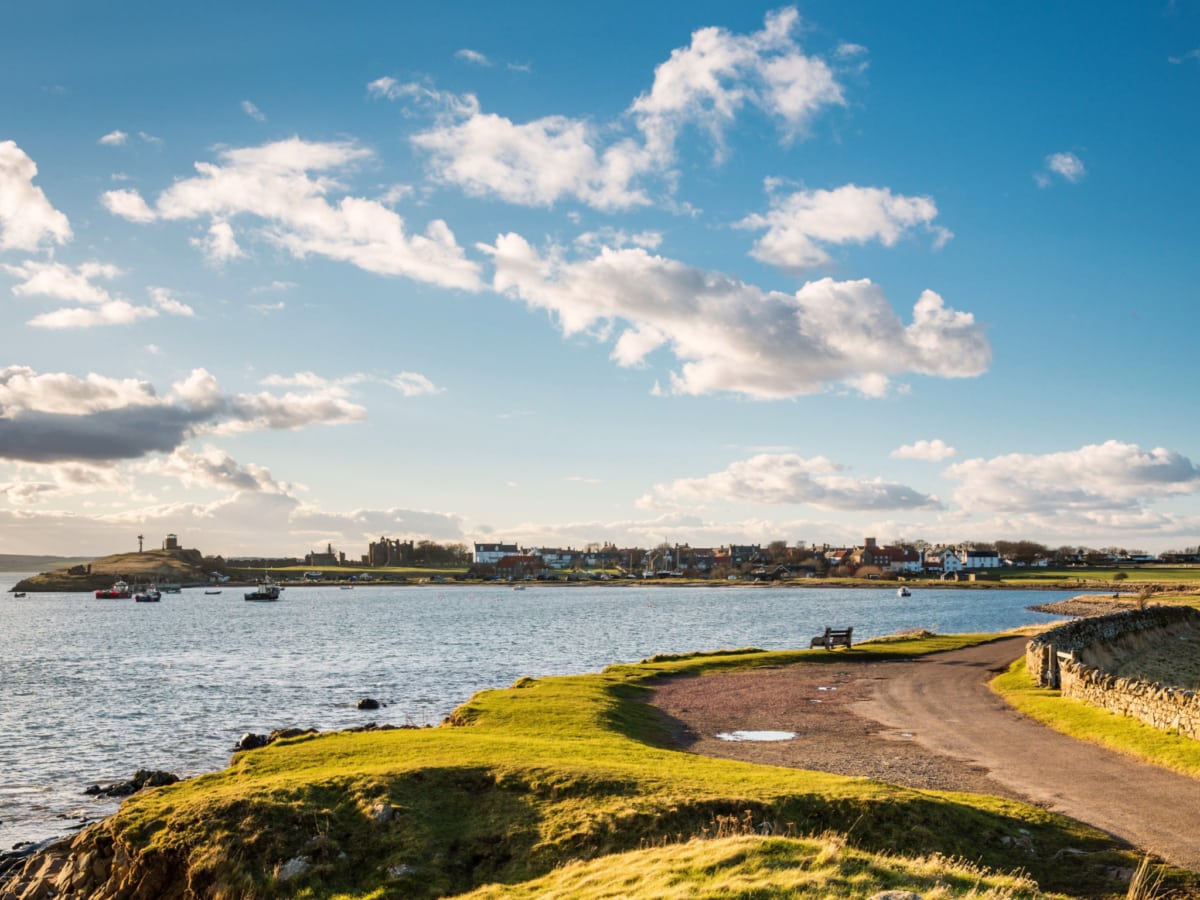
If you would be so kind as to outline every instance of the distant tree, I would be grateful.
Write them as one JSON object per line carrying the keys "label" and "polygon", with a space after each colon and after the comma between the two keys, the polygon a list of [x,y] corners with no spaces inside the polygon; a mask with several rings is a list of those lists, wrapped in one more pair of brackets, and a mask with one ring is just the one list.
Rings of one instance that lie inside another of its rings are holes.
{"label": "distant tree", "polygon": [[1011,559],[1016,563],[1028,565],[1038,558],[1043,558],[1050,555],[1050,551],[1043,545],[1034,541],[1019,540],[1017,541],[995,541],[995,548],[1002,557]]}
{"label": "distant tree", "polygon": [[779,539],[768,544],[765,551],[771,562],[776,563],[786,561],[789,557],[789,552],[787,542]]}

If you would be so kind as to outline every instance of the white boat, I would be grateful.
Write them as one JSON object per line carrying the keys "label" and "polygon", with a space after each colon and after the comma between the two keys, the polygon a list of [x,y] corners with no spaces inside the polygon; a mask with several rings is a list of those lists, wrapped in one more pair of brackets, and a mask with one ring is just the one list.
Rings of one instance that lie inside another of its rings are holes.
{"label": "white boat", "polygon": [[900,587],[897,591],[897,596],[902,598],[912,596],[911,591],[906,587]]}
{"label": "white boat", "polygon": [[153,584],[145,588],[134,593],[133,598],[137,602],[160,602],[161,598],[161,593]]}

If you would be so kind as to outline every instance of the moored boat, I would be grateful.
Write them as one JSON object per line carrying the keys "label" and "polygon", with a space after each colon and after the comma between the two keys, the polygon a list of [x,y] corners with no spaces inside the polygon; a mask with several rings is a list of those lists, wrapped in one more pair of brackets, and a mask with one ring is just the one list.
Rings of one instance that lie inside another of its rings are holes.
{"label": "moored boat", "polygon": [[162,593],[181,593],[182,587],[179,583],[172,583],[157,583],[157,590]]}
{"label": "moored boat", "polygon": [[132,596],[132,592],[127,583],[123,581],[117,581],[111,588],[94,591],[96,599],[128,599]]}
{"label": "moored boat", "polygon": [[259,583],[254,591],[244,594],[245,601],[278,601],[281,589],[272,580],[268,579]]}
{"label": "moored boat", "polygon": [[911,591],[906,587],[900,587],[897,591],[897,596],[902,598],[912,596]]}
{"label": "moored boat", "polygon": [[161,598],[161,593],[154,585],[150,585],[144,589],[137,591],[133,596],[134,602],[160,602]]}

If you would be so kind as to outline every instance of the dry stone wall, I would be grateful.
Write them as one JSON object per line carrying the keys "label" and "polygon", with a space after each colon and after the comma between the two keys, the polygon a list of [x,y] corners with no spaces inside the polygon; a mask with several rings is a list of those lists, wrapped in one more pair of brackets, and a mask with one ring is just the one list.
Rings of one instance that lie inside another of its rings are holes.
{"label": "dry stone wall", "polygon": [[1122,643],[1143,644],[1148,641],[1171,641],[1183,631],[1200,629],[1200,613],[1189,607],[1152,607],[1147,609],[1078,620],[1048,631],[1028,643],[1026,654],[1028,670],[1039,685],[1059,688],[1063,695],[1124,715],[1136,718],[1156,728],[1177,731],[1200,741],[1200,696],[1194,691],[1175,686],[1116,676],[1103,670],[1102,662],[1111,658]]}

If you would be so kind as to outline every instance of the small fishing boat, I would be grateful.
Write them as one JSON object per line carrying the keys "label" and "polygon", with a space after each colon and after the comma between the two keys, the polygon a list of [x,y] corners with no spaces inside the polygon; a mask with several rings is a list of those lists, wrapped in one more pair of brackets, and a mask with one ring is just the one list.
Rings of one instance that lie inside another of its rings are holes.
{"label": "small fishing boat", "polygon": [[204,594],[209,596],[214,595],[219,595],[223,592],[219,589],[217,590],[208,590],[204,591]]}
{"label": "small fishing boat", "polygon": [[14,592],[13,596],[16,598],[25,598],[26,596],[26,592]]}
{"label": "small fishing boat", "polygon": [[128,599],[132,596],[132,592],[127,583],[123,581],[117,581],[111,588],[94,591],[96,599]]}
{"label": "small fishing boat", "polygon": [[266,602],[278,600],[280,595],[280,587],[269,578],[259,582],[255,590],[244,594],[244,599],[247,601]]}
{"label": "small fishing boat", "polygon": [[150,585],[146,588],[133,594],[133,599],[137,602],[141,603],[148,602],[160,602],[161,598],[161,593],[154,585]]}
{"label": "small fishing boat", "polygon": [[900,587],[897,591],[897,596],[903,598],[912,596],[911,591],[906,587]]}
{"label": "small fishing boat", "polygon": [[162,593],[181,593],[182,587],[180,583],[157,583],[157,589]]}

